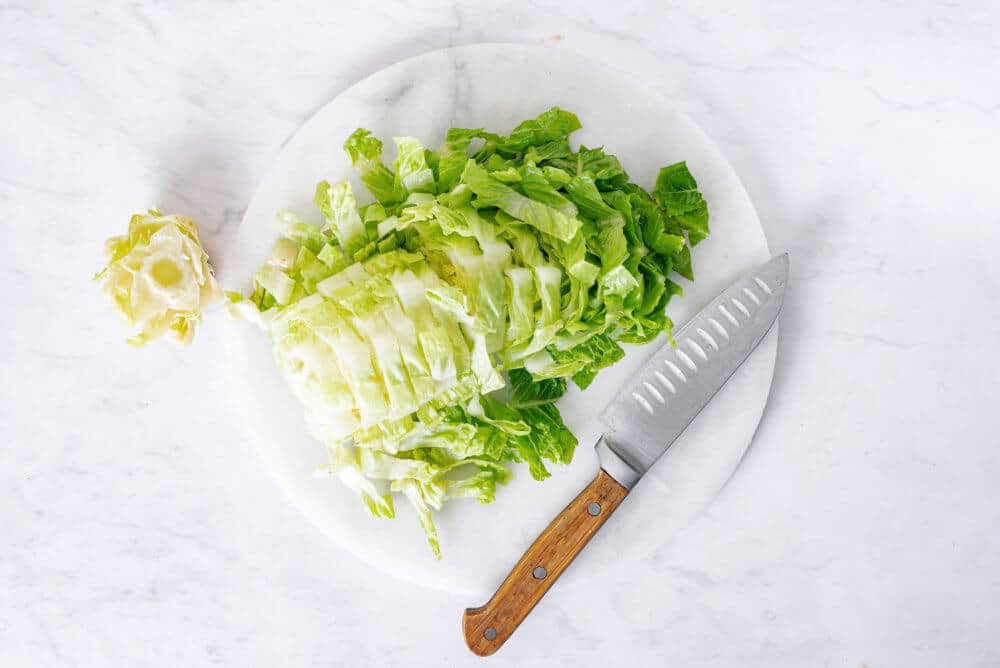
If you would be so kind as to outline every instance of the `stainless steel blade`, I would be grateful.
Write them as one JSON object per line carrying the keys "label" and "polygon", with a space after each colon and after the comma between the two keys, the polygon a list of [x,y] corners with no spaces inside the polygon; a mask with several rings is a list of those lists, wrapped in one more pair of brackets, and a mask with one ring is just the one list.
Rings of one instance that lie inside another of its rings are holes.
{"label": "stainless steel blade", "polygon": [[670,446],[758,345],[774,323],[782,305],[788,274],[788,254],[774,258],[734,283],[674,334],[676,347],[665,345],[619,393],[599,418],[606,431],[596,446],[603,469],[626,487],[631,487]]}

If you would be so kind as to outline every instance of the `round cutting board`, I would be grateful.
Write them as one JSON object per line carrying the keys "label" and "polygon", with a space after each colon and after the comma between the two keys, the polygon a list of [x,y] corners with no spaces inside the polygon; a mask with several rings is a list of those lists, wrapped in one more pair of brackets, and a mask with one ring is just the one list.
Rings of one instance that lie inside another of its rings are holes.
{"label": "round cutting board", "polygon": [[[476,45],[432,52],[390,66],[347,89],[319,111],[287,143],[260,184],[243,219],[238,240],[225,259],[228,274],[244,280],[243,290],[269,254],[275,235],[272,223],[276,210],[287,207],[318,223],[319,215],[311,201],[317,181],[351,178],[356,192],[364,192],[340,146],[356,127],[368,128],[387,143],[387,162],[391,162],[392,136],[415,136],[431,147],[440,144],[450,126],[480,127],[504,133],[521,121],[556,105],[578,114],[584,128],[573,135],[573,142],[603,147],[618,156],[634,182],[651,188],[659,167],[685,159],[709,203],[711,234],[692,254],[696,283],[683,282],[684,296],[671,301],[668,314],[680,325],[734,280],[770,256],[757,215],[739,179],[721,153],[692,120],[674,110],[643,81],[563,51],[519,45]],[[621,386],[663,342],[629,349],[624,360],[604,371],[584,393],[573,389],[559,402],[564,419],[581,441],[571,466],[550,466],[553,476],[541,484],[530,478],[524,465],[515,467],[515,480],[498,491],[496,502],[485,507],[472,500],[451,501],[436,517],[443,557],[436,561],[406,500],[397,498],[395,520],[371,519],[356,496],[334,479],[314,476],[317,466],[326,462],[325,448],[307,434],[302,410],[277,371],[266,334],[243,322],[228,324],[227,362],[229,393],[241,422],[267,468],[298,509],[334,541],[374,567],[425,586],[488,596],[547,523],[597,474],[597,461],[592,446],[598,435],[595,417]],[[769,392],[776,350],[775,330],[633,491],[563,579],[564,587],[633,555],[640,556],[662,543],[703,509],[735,469],[757,426]]]}

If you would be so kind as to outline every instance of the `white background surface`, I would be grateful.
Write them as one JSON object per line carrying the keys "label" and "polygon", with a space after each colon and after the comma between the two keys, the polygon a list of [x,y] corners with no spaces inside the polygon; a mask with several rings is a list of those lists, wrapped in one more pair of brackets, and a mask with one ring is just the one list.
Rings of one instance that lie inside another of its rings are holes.
{"label": "white background surface", "polygon": [[791,250],[793,263],[771,404],[742,467],[702,518],[649,558],[627,561],[587,586],[552,592],[492,663],[496,665],[667,665],[990,666],[1000,662],[994,631],[1000,626],[1000,513],[996,342],[1000,336],[997,158],[1000,153],[1000,19],[995,3],[765,3],[709,8],[613,3],[367,3],[357,11],[317,5],[24,2],[0,5],[0,278],[0,665],[480,666],[462,647],[458,619],[464,605],[479,603],[389,580],[334,547],[290,507],[236,434],[215,386],[221,333],[207,326],[187,352],[161,345],[134,352],[88,278],[100,262],[102,238],[123,231],[130,213],[152,204],[194,215],[214,256],[232,239],[249,195],[284,140],[321,104],[362,76],[401,58],[450,44],[502,40],[549,43],[643,75],[719,142],[753,197],[774,250]]}

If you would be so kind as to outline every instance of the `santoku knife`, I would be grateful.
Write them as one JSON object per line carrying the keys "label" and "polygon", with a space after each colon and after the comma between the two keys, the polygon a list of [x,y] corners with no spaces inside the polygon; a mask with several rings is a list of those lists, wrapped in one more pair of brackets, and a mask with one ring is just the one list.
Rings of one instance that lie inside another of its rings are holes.
{"label": "santoku knife", "polygon": [[486,656],[498,650],[644,474],[669,447],[764,338],[779,314],[787,282],[788,254],[777,257],[735,282],[674,334],[677,346],[663,346],[620,392],[598,418],[605,429],[596,446],[601,469],[594,480],[562,512],[533,543],[486,605],[464,611],[463,630],[467,645],[474,654]]}

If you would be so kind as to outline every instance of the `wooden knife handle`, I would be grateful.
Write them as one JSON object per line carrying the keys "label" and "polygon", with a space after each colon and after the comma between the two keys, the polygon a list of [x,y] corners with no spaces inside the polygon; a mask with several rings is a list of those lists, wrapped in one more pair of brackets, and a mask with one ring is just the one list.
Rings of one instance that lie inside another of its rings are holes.
{"label": "wooden knife handle", "polygon": [[505,642],[561,574],[627,495],[628,490],[602,470],[597,476],[555,519],[532,544],[490,600],[484,606],[467,609],[463,616],[463,633],[469,649],[478,656],[487,656],[493,653]]}

